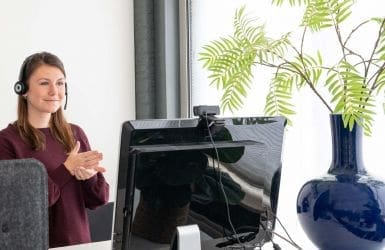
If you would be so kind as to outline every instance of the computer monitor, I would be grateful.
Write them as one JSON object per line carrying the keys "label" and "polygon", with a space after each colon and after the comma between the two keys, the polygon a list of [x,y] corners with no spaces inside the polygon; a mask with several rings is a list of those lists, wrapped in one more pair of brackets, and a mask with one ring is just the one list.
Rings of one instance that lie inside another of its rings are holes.
{"label": "computer monitor", "polygon": [[249,235],[250,244],[262,244],[272,238],[270,232],[274,230],[281,174],[281,156],[283,137],[286,120],[282,117],[241,117],[239,118],[221,118],[219,125],[202,119],[136,120],[124,122],[122,126],[118,176],[114,218],[113,241],[113,249],[124,250],[137,248],[136,241],[148,244],[147,250],[156,245],[164,246],[170,243],[177,226],[195,224],[199,226],[204,241],[225,245],[234,243],[234,238],[238,243],[240,236]]}

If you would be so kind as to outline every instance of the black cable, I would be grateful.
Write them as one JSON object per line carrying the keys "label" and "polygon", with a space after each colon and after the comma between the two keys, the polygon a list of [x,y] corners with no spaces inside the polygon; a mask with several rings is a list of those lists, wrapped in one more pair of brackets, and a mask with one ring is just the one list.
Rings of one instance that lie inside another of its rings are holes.
{"label": "black cable", "polygon": [[256,235],[254,232],[238,237],[237,239],[231,239],[225,242],[223,242],[219,243],[215,246],[220,248],[232,245],[236,243],[240,243],[239,244],[248,242],[254,239],[255,239]]}
{"label": "black cable", "polygon": [[221,176],[221,172],[219,164],[220,159],[219,158],[219,154],[211,133],[210,129],[210,125],[208,124],[207,113],[205,113],[205,118],[209,136],[211,142],[214,148],[217,160],[217,166],[219,173],[219,181],[220,187],[222,191],[225,201],[226,206],[227,218],[229,224],[237,241],[241,246],[242,244],[232,223],[231,218],[228,199],[224,189]]}
{"label": "black cable", "polygon": [[[209,136],[211,142],[215,151],[216,156],[217,160],[217,167],[218,173],[215,170],[215,161],[213,157],[213,166],[215,174],[219,175],[219,181],[220,187],[225,199],[226,208],[227,214],[227,218],[230,226],[233,232],[233,235],[230,240],[217,244],[217,247],[223,247],[231,245],[237,243],[244,247],[243,243],[251,241],[255,238],[257,233],[253,232],[243,236],[239,237],[232,223],[231,218],[228,199],[224,189],[221,177],[221,172],[219,164],[220,160],[219,158],[219,154],[211,133],[210,128],[207,117],[207,113],[205,113],[205,118]],[[273,245],[274,250],[281,250],[281,248],[278,244],[273,241],[272,236],[273,234],[277,236],[286,241],[298,249],[301,250],[303,249],[297,245],[291,237],[277,216],[271,211],[269,211],[282,227],[289,239],[289,240],[277,233],[272,230],[269,230],[270,235],[270,239]],[[263,229],[266,234],[267,230],[263,223],[259,222]],[[265,210],[268,219],[268,209]],[[259,247],[261,250],[261,245]],[[227,236],[227,234],[224,235]],[[235,235],[235,240],[234,238]]]}
{"label": "black cable", "polygon": [[296,244],[297,243],[292,242],[283,236],[273,231],[271,231],[271,233],[280,238],[283,240],[284,240],[299,250],[301,250],[303,249]]}
{"label": "black cable", "polygon": [[285,233],[289,239],[289,240],[286,239],[282,236],[277,233],[276,233],[272,231],[272,233],[283,239],[287,241],[298,249],[302,249],[291,237],[290,235],[284,226],[276,215],[271,211],[270,212],[273,216],[278,222],[283,229]]}
{"label": "black cable", "polygon": [[[278,244],[273,241],[273,235],[275,235],[284,240],[296,248],[300,250],[302,250],[302,248],[298,246],[299,245],[295,243],[289,235],[288,235],[289,239],[287,239],[283,236],[275,232],[271,229],[271,230],[266,228],[265,225],[264,226],[262,222],[259,222],[260,225],[263,229],[265,233],[265,235],[262,237],[265,238],[266,236],[267,231],[268,232],[271,234],[269,238],[273,246],[273,249],[276,250],[280,250],[281,248]],[[278,221],[282,228],[285,230],[286,234],[288,234],[286,228],[283,225],[279,220],[277,216],[272,212],[270,210],[270,214],[272,214],[274,218]],[[269,216],[269,212],[266,208],[265,210],[266,217],[268,220]]]}
{"label": "black cable", "polygon": [[276,250],[281,250],[281,248],[278,244],[274,243],[273,244],[273,249]]}
{"label": "black cable", "polygon": [[273,245],[274,250],[278,250],[281,249],[279,245],[273,241],[273,238],[271,234],[270,239]]}
{"label": "black cable", "polygon": [[[216,182],[215,180],[216,191],[219,198],[220,196],[220,189],[218,185],[219,179],[219,177],[220,173],[218,173],[216,168],[215,167],[215,160],[216,159],[212,158],[212,164],[214,173],[216,178],[215,177]],[[235,238],[231,236],[233,235],[228,235],[228,233],[227,233],[224,225],[222,223],[222,232],[225,237],[228,240],[233,239]],[[219,172],[219,169],[218,170]]]}

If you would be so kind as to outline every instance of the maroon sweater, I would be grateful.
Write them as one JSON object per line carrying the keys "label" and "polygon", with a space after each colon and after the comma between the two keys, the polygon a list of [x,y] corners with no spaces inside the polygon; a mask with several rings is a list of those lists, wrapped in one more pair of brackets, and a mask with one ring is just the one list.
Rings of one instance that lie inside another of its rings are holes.
{"label": "maroon sweater", "polygon": [[[109,198],[109,186],[101,173],[99,173],[86,181],[80,181],[70,174],[63,164],[67,157],[64,147],[54,139],[49,128],[38,129],[45,134],[46,144],[45,150],[34,151],[26,142],[22,140],[15,127],[11,123],[8,127],[0,131],[0,160],[9,159],[34,158],[38,160],[44,164],[47,170],[48,176],[49,224],[49,247],[55,247],[90,242],[90,237],[89,226],[86,208],[94,209],[106,203]],[[88,140],[82,129],[78,126],[71,124],[75,137],[80,143],[80,152],[89,151],[90,147]]]}

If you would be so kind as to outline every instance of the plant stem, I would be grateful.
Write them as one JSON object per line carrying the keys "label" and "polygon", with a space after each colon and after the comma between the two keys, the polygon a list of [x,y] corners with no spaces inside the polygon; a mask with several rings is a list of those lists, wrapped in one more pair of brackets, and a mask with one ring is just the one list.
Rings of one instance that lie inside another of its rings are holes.
{"label": "plant stem", "polygon": [[369,91],[369,97],[370,95],[378,86],[376,83],[377,83],[378,78],[385,69],[385,61],[381,66],[376,72],[373,76],[376,76],[376,78],[375,78],[371,87]]}
{"label": "plant stem", "polygon": [[[309,86],[314,93],[321,101],[326,107],[329,111],[331,113],[333,113],[333,109],[331,108],[327,102],[321,95],[314,86],[314,85],[307,76],[301,69],[297,68],[295,64],[294,64],[277,54],[273,51],[268,50],[268,52],[274,54],[286,63],[279,65],[277,65],[265,62],[258,62],[256,63],[265,66],[276,68],[281,68],[294,73],[298,74],[304,79],[305,79],[306,84]],[[291,69],[284,67],[281,66],[285,64],[288,64],[295,68],[297,70],[295,71],[294,71]],[[298,52],[295,48],[296,47],[292,46],[293,49]]]}
{"label": "plant stem", "polygon": [[353,34],[354,33],[362,26],[371,20],[367,20],[363,22],[358,25],[353,29],[352,30],[347,37],[344,43],[343,44],[344,48],[345,47],[347,43],[350,39]]}
{"label": "plant stem", "polygon": [[[384,26],[385,22],[385,17],[381,23],[378,33],[378,36],[371,54],[369,61],[369,65],[372,63],[373,57],[378,46]],[[378,77],[381,73],[382,72],[385,65],[385,63],[383,63],[383,64],[380,68],[375,74],[378,74],[375,80],[374,80],[370,89],[370,95],[373,89],[374,90],[376,88],[376,84]]]}

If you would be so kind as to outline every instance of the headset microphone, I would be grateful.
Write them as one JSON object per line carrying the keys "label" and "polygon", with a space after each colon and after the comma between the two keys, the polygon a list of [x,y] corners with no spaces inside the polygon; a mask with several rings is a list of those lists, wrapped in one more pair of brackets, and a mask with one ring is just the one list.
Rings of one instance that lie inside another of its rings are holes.
{"label": "headset microphone", "polygon": [[65,99],[64,110],[66,110],[68,98],[68,94],[67,89],[68,89],[67,84],[66,82],[65,84]]}

